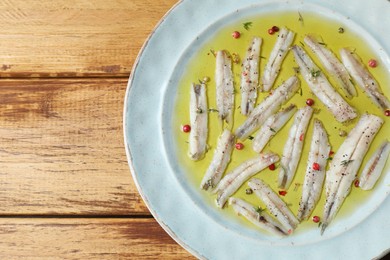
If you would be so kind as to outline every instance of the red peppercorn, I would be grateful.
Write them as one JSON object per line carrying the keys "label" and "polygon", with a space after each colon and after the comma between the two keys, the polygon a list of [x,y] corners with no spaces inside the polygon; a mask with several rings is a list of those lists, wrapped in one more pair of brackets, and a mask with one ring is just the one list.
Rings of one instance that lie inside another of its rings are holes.
{"label": "red peppercorn", "polygon": [[313,216],[312,219],[314,223],[318,223],[320,221],[320,217],[318,216]]}
{"label": "red peppercorn", "polygon": [[240,38],[240,34],[241,36],[240,32],[236,31],[235,30],[232,34],[232,37],[236,39]]}
{"label": "red peppercorn", "polygon": [[268,30],[268,34],[272,35],[276,32],[271,28],[269,29]]}
{"label": "red peppercorn", "polygon": [[277,168],[276,167],[274,163],[270,165],[269,166],[268,168],[272,171],[273,171]]}
{"label": "red peppercorn", "polygon": [[275,32],[278,32],[279,31],[279,27],[275,26],[274,25],[271,29]]}
{"label": "red peppercorn", "polygon": [[334,153],[335,152],[331,150],[329,153],[329,156],[332,156]]}
{"label": "red peppercorn", "polygon": [[359,181],[357,178],[354,182],[354,186],[357,187],[359,187],[360,182]]}
{"label": "red peppercorn", "polygon": [[187,124],[182,126],[182,131],[186,133],[190,132],[191,130],[191,126]]}
{"label": "red peppercorn", "polygon": [[299,138],[300,141],[303,141],[304,137],[304,133],[302,133]]}
{"label": "red peppercorn", "polygon": [[384,112],[385,116],[389,117],[390,115],[390,109],[385,110],[385,114]]}
{"label": "red peppercorn", "polygon": [[377,61],[374,59],[370,59],[368,62],[368,66],[372,68],[378,67],[377,66]]}
{"label": "red peppercorn", "polygon": [[284,196],[287,194],[287,191],[282,191],[284,190],[280,191],[279,190],[279,195]]}
{"label": "red peppercorn", "polygon": [[310,98],[309,97],[306,101],[306,103],[308,106],[312,106],[314,104],[314,100]]}
{"label": "red peppercorn", "polygon": [[244,148],[244,144],[240,143],[236,143],[235,146],[236,149],[238,150],[242,150]]}
{"label": "red peppercorn", "polygon": [[320,169],[320,165],[319,164],[315,162],[315,164],[314,162],[312,166],[313,170],[319,171]]}

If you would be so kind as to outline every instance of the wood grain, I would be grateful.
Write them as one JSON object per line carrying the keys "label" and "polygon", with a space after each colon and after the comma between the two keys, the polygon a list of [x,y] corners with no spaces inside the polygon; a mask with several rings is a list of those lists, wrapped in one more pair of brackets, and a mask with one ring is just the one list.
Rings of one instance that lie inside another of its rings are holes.
{"label": "wood grain", "polygon": [[7,256],[7,259],[120,259],[195,259],[164,232],[154,219],[51,219],[43,219],[39,218],[31,219],[6,219],[0,219],[0,251],[2,256]]}
{"label": "wood grain", "polygon": [[0,186],[0,214],[6,215],[23,214],[51,214],[116,215],[149,214],[133,183],[127,162],[123,140],[122,119],[123,101],[127,84],[127,79],[82,79],[40,80],[2,80],[0,90]]}
{"label": "wood grain", "polygon": [[92,0],[65,1],[5,0],[0,2],[0,113],[0,259],[193,259],[190,254],[173,241],[155,221],[142,201],[135,187],[128,168],[123,140],[122,117],[124,95],[130,70],[142,45],[159,20],[179,0],[130,0]]}
{"label": "wood grain", "polygon": [[132,65],[144,41],[164,14],[175,4],[178,0],[133,0],[129,1],[117,0],[94,0],[64,1],[6,0],[0,2],[0,64],[0,77],[72,77],[95,76],[128,77]]}

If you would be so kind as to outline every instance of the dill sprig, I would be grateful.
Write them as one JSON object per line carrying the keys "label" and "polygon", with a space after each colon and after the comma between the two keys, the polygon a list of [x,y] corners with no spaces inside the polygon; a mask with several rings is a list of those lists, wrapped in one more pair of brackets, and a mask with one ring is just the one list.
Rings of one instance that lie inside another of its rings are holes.
{"label": "dill sprig", "polygon": [[220,112],[218,110],[213,108],[209,108],[208,111],[209,112]]}
{"label": "dill sprig", "polygon": [[319,76],[321,72],[320,70],[313,70],[315,69],[311,70],[311,76],[315,78]]}
{"label": "dill sprig", "polygon": [[252,22],[247,22],[243,23],[243,26],[245,30],[250,30],[251,26],[252,26]]}
{"label": "dill sprig", "polygon": [[254,206],[254,210],[258,213],[260,214],[266,209],[264,209],[259,206],[255,207]]}
{"label": "dill sprig", "polygon": [[343,166],[347,166],[348,165],[355,160],[348,159],[350,160],[345,160],[341,161],[341,165]]}

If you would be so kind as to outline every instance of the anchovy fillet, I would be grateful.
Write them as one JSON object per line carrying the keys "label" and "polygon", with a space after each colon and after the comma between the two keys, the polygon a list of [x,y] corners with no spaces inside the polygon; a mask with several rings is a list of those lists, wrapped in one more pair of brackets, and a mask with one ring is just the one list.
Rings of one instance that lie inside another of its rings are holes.
{"label": "anchovy fillet", "polygon": [[340,54],[343,62],[346,68],[349,72],[357,84],[365,93],[376,105],[384,110],[390,108],[390,101],[381,91],[378,83],[367,69],[366,69],[361,60],[357,55],[357,54],[353,52],[347,48],[340,49]]}
{"label": "anchovy fillet", "polygon": [[295,37],[295,33],[291,31],[286,28],[281,28],[279,35],[273,49],[270,54],[270,56],[263,73],[261,82],[264,91],[269,91],[272,87],[278,75],[283,61]]}
{"label": "anchovy fillet", "polygon": [[[321,122],[317,118],[314,121],[314,128],[311,142],[311,146],[308,159],[305,177],[303,185],[302,194],[301,199],[299,203],[299,207],[297,217],[300,221],[304,219],[308,219],[315,207],[320,197],[322,190],[323,183],[325,178],[325,172],[330,150],[330,145],[328,140],[328,136]],[[319,168],[314,167],[314,164],[318,164],[315,166]]]}
{"label": "anchovy fillet", "polygon": [[214,188],[219,182],[230,160],[232,151],[234,146],[235,136],[227,129],[225,129],[218,139],[217,147],[216,147],[213,158],[210,164],[200,185],[200,189],[209,190],[209,188]]}
{"label": "anchovy fillet", "polygon": [[263,211],[257,212],[255,207],[243,200],[238,198],[230,197],[228,201],[230,206],[232,206],[236,214],[244,216],[247,219],[252,223],[260,228],[269,232],[277,236],[282,237],[288,235],[288,233],[282,225],[273,219],[270,215]]}
{"label": "anchovy fillet", "polygon": [[189,149],[188,156],[193,160],[199,160],[203,158],[206,152],[207,148],[208,122],[208,111],[206,92],[206,88],[205,84],[192,84],[190,92],[190,117],[191,131],[189,137]]}
{"label": "anchovy fillet", "polygon": [[331,161],[329,169],[326,173],[325,189],[326,191],[326,200],[323,213],[321,234],[322,233],[335,217],[343,202],[351,190],[351,185],[355,178],[356,178],[357,172],[368,149],[372,141],[379,130],[383,123],[382,119],[374,115],[364,114],[356,125],[351,131],[338,150]]}
{"label": "anchovy fillet", "polygon": [[218,207],[222,208],[226,202],[229,197],[247,180],[254,175],[270,165],[278,161],[279,159],[278,155],[271,153],[261,154],[257,156],[244,162],[223,177],[214,191],[217,195],[216,203]]}
{"label": "anchovy fillet", "polygon": [[331,85],[324,75],[314,63],[311,59],[301,47],[294,45],[292,48],[296,61],[300,68],[301,73],[308,85],[312,91],[335,117],[337,121],[344,122],[353,119],[357,116],[356,112],[341,96]]}
{"label": "anchovy fillet", "polygon": [[259,129],[262,124],[272,115],[278,110],[280,109],[280,106],[287,102],[297,91],[300,87],[300,81],[296,76],[292,76],[283,83],[270,95],[266,98],[259,104],[253,110],[243,124],[236,129],[235,133],[236,137],[242,140],[246,139],[250,134]]}
{"label": "anchovy fillet", "polygon": [[347,98],[351,98],[357,95],[356,89],[352,83],[352,80],[347,70],[341,62],[337,58],[332,51],[328,49],[325,45],[321,44],[311,35],[307,35],[304,39],[304,41],[310,48],[317,56],[322,64],[330,75],[335,79],[347,97]]}
{"label": "anchovy fillet", "polygon": [[292,181],[296,171],[301,155],[303,145],[304,137],[306,133],[309,122],[313,113],[313,109],[309,106],[300,109],[296,112],[293,125],[290,129],[288,138],[285,144],[281,161],[281,168],[279,173],[278,182],[279,187],[283,189],[288,189]]}
{"label": "anchovy fillet", "polygon": [[241,84],[240,91],[241,89],[241,113],[244,115],[248,115],[252,111],[254,107],[256,102],[259,77],[259,67],[260,51],[261,47],[262,39],[254,36],[247,50],[245,58],[242,63]]}
{"label": "anchovy fillet", "polygon": [[234,94],[233,76],[232,69],[232,61],[230,56],[225,50],[219,50],[216,55],[216,71],[215,75],[216,79],[216,100],[219,118],[220,118],[221,122],[225,122],[230,125],[233,123],[233,116]]}
{"label": "anchovy fillet", "polygon": [[268,118],[262,126],[254,138],[252,142],[252,146],[254,151],[259,153],[263,150],[265,146],[272,138],[289,120],[296,111],[297,110],[296,105],[292,104],[291,105],[277,113]]}
{"label": "anchovy fillet", "polygon": [[380,176],[385,166],[387,160],[390,153],[390,141],[386,141],[382,143],[382,144],[375,152],[369,160],[365,167],[364,168],[360,176],[359,182],[359,186],[364,190],[369,190],[373,188]]}
{"label": "anchovy fillet", "polygon": [[249,186],[262,201],[263,201],[267,208],[277,219],[287,231],[289,235],[292,233],[299,223],[299,222],[291,211],[280,197],[265,183],[261,180],[256,178],[252,178],[248,183]]}

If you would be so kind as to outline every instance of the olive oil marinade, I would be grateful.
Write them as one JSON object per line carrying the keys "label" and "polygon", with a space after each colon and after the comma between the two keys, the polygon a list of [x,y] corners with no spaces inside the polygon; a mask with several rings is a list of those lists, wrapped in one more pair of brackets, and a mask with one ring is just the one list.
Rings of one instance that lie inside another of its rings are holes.
{"label": "olive oil marinade", "polygon": [[[350,46],[360,56],[366,65],[371,58],[378,61],[377,67],[369,69],[380,85],[384,94],[389,95],[390,78],[384,64],[382,64],[377,50],[372,49],[370,43],[365,40],[364,35],[358,35],[344,24],[315,14],[303,12],[281,12],[257,16],[247,18],[228,25],[215,33],[199,50],[189,62],[179,83],[173,122],[178,149],[178,160],[186,170],[188,181],[196,187],[198,187],[212,159],[217,140],[222,130],[216,110],[215,81],[215,52],[222,49],[227,50],[237,63],[233,63],[233,70],[235,86],[235,106],[233,131],[247,118],[240,114],[240,84],[241,63],[247,47],[253,36],[257,36],[262,38],[260,66],[260,78],[263,71],[269,55],[277,38],[278,32],[269,33],[273,26],[286,27],[296,33],[293,44],[302,46],[324,73],[326,72],[320,62],[303,41],[304,36],[308,34],[316,34],[322,42],[340,58],[339,49]],[[187,157],[188,145],[188,134],[182,131],[181,126],[189,123],[189,87],[193,82],[197,82],[206,80],[209,111],[209,128],[208,143],[210,148],[203,160],[196,162],[192,161]],[[302,77],[297,72],[297,65],[291,52],[288,52],[275,83],[273,89],[291,76],[297,74],[301,80],[301,89],[283,108],[291,104],[296,104],[298,108],[305,106],[308,99],[313,99],[315,112],[313,118],[317,118],[322,121],[329,136],[332,151],[336,151],[345,138],[344,132],[348,133],[358,120],[343,125],[336,121],[333,116],[311,91]],[[277,182],[280,166],[277,162],[276,169],[272,170],[267,168],[254,176],[264,180],[276,192],[281,191],[281,196],[293,212],[297,213],[300,199],[313,128],[313,119],[311,119],[305,139],[301,158],[293,182],[288,190],[282,192],[277,186]],[[380,116],[385,122],[382,128],[374,140],[362,164],[360,171],[374,151],[387,136],[390,131],[390,118],[385,116],[383,111],[375,106],[356,84],[355,87],[359,96],[345,100],[357,110],[360,115],[367,112]],[[352,212],[369,197],[372,191],[366,191],[353,187],[351,193],[345,201],[335,221]],[[246,139],[243,143],[243,150],[234,148],[231,160],[225,173],[230,171],[244,161],[257,155],[252,149],[251,139]],[[281,156],[293,118],[277,133],[263,151],[273,151]],[[254,194],[245,194],[248,187],[245,183],[234,195],[260,207],[265,207]],[[311,216],[322,216],[325,195],[323,191],[319,202]],[[199,189],[199,193],[203,194],[206,203],[214,207],[215,196]],[[313,223],[311,218],[296,229],[298,233],[303,227],[317,228],[318,224]],[[344,98],[345,96],[334,80],[328,76],[329,81]],[[258,92],[257,104],[270,94]],[[234,214],[232,208],[226,207],[220,214]],[[384,173],[389,171],[388,163]]]}

